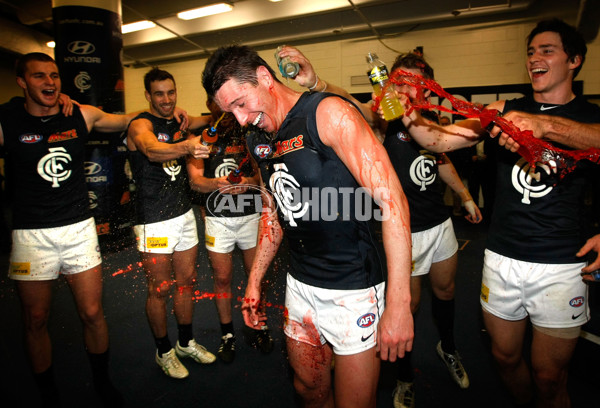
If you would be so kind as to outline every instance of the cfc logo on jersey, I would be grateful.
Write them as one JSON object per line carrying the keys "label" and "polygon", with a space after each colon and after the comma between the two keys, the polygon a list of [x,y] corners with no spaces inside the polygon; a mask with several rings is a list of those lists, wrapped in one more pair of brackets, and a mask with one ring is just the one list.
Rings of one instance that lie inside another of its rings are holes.
{"label": "cfc logo on jersey", "polygon": [[231,171],[238,168],[238,164],[236,163],[235,159],[231,158],[225,158],[221,164],[215,169],[214,177],[217,178],[223,177],[229,175]]}
{"label": "cfc logo on jersey", "polygon": [[420,191],[425,191],[427,186],[431,184],[435,181],[436,177],[435,167],[436,163],[435,157],[425,150],[423,150],[417,158],[412,163],[409,172],[411,179],[416,185],[420,186]]}
{"label": "cfc logo on jersey", "polygon": [[55,188],[61,187],[59,183],[69,178],[72,173],[70,169],[66,168],[67,166],[72,160],[71,156],[67,153],[65,148],[60,147],[55,148],[49,148],[49,153],[42,157],[38,163],[37,170],[39,175],[44,179],[52,183],[52,187]]}
{"label": "cfc logo on jersey", "polygon": [[181,166],[178,161],[179,160],[173,159],[175,160],[170,160],[163,163],[163,170],[171,177],[171,181],[175,181],[176,180],[176,176],[181,172]]}
{"label": "cfc logo on jersey", "polygon": [[269,185],[275,197],[279,207],[291,227],[297,227],[295,219],[300,218],[308,211],[309,203],[302,202],[300,186],[295,177],[288,172],[287,166],[283,163],[276,163],[274,166],[275,171],[271,176],[269,180]]}
{"label": "cfc logo on jersey", "polygon": [[537,163],[535,168],[532,168],[528,162],[522,157],[514,166],[512,172],[511,179],[514,189],[522,195],[521,203],[528,205],[531,204],[531,198],[538,198],[543,197],[550,193],[553,189],[552,185],[548,185],[541,181],[545,173],[547,175],[551,175],[552,171],[551,167],[542,163]]}

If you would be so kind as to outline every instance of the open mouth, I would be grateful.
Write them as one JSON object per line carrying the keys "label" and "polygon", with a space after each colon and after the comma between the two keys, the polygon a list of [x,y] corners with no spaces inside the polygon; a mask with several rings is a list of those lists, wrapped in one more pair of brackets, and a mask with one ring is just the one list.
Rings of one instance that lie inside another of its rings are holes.
{"label": "open mouth", "polygon": [[542,68],[535,68],[530,70],[533,78],[537,78],[543,76],[549,70]]}
{"label": "open mouth", "polygon": [[54,89],[44,89],[46,90],[42,90],[42,94],[46,96],[54,96],[56,92],[56,90]]}
{"label": "open mouth", "polygon": [[260,122],[262,120],[263,114],[261,111],[258,116],[255,119],[252,124],[253,126],[257,126]]}

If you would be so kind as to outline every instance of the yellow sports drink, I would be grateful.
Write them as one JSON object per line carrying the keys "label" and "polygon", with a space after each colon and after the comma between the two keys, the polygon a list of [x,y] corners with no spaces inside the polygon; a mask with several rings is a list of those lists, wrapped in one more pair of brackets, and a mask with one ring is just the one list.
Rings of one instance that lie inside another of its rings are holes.
{"label": "yellow sports drink", "polygon": [[383,62],[379,60],[376,54],[372,53],[368,53],[366,58],[369,68],[367,72],[375,94],[379,97],[381,97],[380,104],[384,114],[384,119],[387,121],[391,121],[396,119],[403,115],[404,110],[402,105],[396,96],[393,89],[393,85],[389,83],[389,74],[387,68]]}

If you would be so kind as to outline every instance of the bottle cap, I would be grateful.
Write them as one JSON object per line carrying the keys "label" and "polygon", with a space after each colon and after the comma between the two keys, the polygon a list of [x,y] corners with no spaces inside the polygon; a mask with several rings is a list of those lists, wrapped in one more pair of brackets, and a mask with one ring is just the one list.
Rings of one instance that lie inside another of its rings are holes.
{"label": "bottle cap", "polygon": [[207,143],[213,143],[217,141],[218,137],[218,135],[215,127],[211,127],[206,129],[202,132],[202,140]]}

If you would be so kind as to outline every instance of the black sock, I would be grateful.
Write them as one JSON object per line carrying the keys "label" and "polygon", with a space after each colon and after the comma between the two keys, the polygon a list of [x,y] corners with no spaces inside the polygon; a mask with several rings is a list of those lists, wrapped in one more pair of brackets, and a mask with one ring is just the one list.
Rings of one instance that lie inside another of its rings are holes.
{"label": "black sock", "polygon": [[402,358],[398,358],[396,362],[397,370],[397,379],[403,382],[414,382],[414,371],[412,365],[411,357],[413,352],[405,352],[405,356]]}
{"label": "black sock", "polygon": [[223,336],[229,333],[234,334],[234,330],[233,323],[231,320],[231,322],[223,324],[222,322],[220,325],[222,333]]}
{"label": "black sock", "polygon": [[169,352],[172,348],[171,342],[169,341],[168,335],[161,338],[156,338],[155,336],[155,343],[158,350],[158,354],[161,358],[163,354]]}
{"label": "black sock", "polygon": [[60,405],[58,389],[54,380],[53,369],[52,364],[48,369],[40,373],[33,373],[34,378],[39,390],[42,404],[42,407],[59,407]]}
{"label": "black sock", "polygon": [[187,347],[190,340],[194,339],[193,338],[192,328],[192,324],[178,324],[178,326],[179,344],[183,347]]}
{"label": "black sock", "polygon": [[102,402],[104,407],[121,407],[123,404],[123,399],[121,394],[113,385],[109,378],[108,369],[109,352],[108,349],[103,353],[98,354],[89,352],[87,352],[91,367],[93,376],[94,387]]}
{"label": "black sock", "polygon": [[448,300],[441,300],[434,295],[432,298],[432,315],[440,336],[442,348],[444,352],[454,354],[456,350],[453,333],[454,326],[455,304],[454,299]]}

